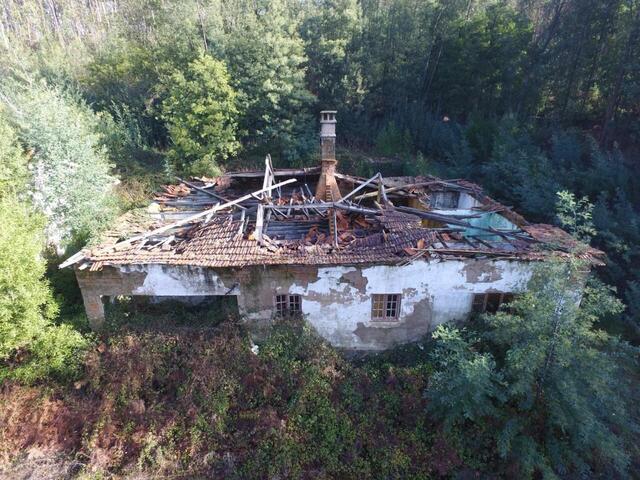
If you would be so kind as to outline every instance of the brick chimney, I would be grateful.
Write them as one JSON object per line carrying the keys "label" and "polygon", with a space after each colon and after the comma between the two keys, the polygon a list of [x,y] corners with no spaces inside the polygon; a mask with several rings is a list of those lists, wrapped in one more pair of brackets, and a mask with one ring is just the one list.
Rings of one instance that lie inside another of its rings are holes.
{"label": "brick chimney", "polygon": [[330,110],[320,111],[321,118],[320,119],[321,129],[320,133],[321,141],[321,173],[316,190],[316,199],[326,201],[336,201],[340,199],[341,195],[334,174],[336,169],[337,161],[335,157],[335,144],[336,140],[335,127],[337,122],[335,117],[337,112]]}

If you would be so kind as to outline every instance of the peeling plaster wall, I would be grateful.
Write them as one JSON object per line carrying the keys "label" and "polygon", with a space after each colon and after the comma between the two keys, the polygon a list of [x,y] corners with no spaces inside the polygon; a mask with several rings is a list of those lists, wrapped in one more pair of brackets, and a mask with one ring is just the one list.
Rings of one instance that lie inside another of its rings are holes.
{"label": "peeling plaster wall", "polygon": [[159,265],[142,266],[146,274],[143,284],[133,290],[131,295],[174,296],[224,295],[234,286],[233,278],[228,278],[226,283],[219,273],[211,269],[166,267]]}
{"label": "peeling plaster wall", "polygon": [[[388,348],[393,345],[418,339],[441,323],[466,319],[469,315],[474,294],[495,291],[520,291],[525,287],[531,273],[528,263],[469,259],[464,261],[426,262],[416,262],[408,266],[336,267],[319,267],[316,279],[296,279],[295,271],[288,271],[295,279],[282,282],[280,275],[269,275],[263,281],[262,287],[269,295],[269,303],[259,304],[261,297],[251,297],[255,300],[246,313],[248,318],[260,321],[271,314],[273,307],[272,296],[278,293],[291,293],[302,295],[302,309],[308,320],[320,334],[336,346],[351,349],[378,350]],[[400,318],[395,322],[383,322],[371,321],[371,295],[377,293],[398,293],[402,294]]]}
{"label": "peeling plaster wall", "polygon": [[[268,267],[261,266],[235,270],[145,265],[115,268],[106,266],[101,272],[76,271],[88,311],[102,295],[194,296],[199,295],[238,295],[238,307],[250,327],[259,332],[261,328],[270,326],[273,316],[275,295],[283,293],[302,295],[302,310],[310,324],[335,346],[348,349],[379,350],[398,344],[418,339],[441,323],[466,319],[470,314],[473,294],[495,291],[513,292],[523,290],[531,274],[530,264],[526,262],[482,259],[466,259],[453,261],[417,261],[407,266],[331,267],[298,266]],[[385,293],[402,294],[400,320],[392,322],[371,322],[371,295]]]}
{"label": "peeling plaster wall", "polygon": [[86,270],[81,271],[76,269],[76,277],[81,289],[86,311],[92,328],[97,329],[101,328],[104,318],[104,310],[102,298],[121,295],[164,296],[179,297],[184,296],[237,295],[238,291],[237,273],[232,270],[217,271],[195,267],[182,267],[155,265],[132,265],[118,267],[105,267],[99,271],[93,272]]}

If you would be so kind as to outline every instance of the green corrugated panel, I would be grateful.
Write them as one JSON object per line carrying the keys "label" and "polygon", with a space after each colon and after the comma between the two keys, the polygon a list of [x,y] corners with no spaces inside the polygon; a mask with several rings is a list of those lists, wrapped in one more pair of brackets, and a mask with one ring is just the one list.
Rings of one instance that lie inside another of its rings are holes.
{"label": "green corrugated panel", "polygon": [[[468,222],[475,227],[486,228],[484,229],[492,228],[502,230],[517,230],[517,226],[499,214],[492,212],[483,214],[480,218],[474,218],[468,219]],[[474,228],[467,228],[462,234],[466,236],[480,236],[482,239],[490,241],[497,241],[501,239],[501,237],[497,235],[493,235],[488,232]]]}

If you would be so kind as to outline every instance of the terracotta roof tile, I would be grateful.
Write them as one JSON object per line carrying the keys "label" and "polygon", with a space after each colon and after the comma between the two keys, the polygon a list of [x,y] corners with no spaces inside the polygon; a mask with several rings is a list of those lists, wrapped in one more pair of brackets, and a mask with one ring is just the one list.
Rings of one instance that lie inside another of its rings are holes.
{"label": "terracotta roof tile", "polygon": [[[111,241],[85,251],[83,259],[95,270],[109,264],[165,264],[223,268],[256,265],[298,264],[315,265],[397,264],[413,257],[452,257],[481,255],[536,260],[544,258],[552,249],[562,253],[575,250],[577,242],[561,229],[548,225],[530,225],[521,216],[483,194],[479,186],[462,180],[442,181],[433,177],[397,177],[388,183],[394,186],[437,183],[439,188],[454,184],[472,193],[481,203],[481,209],[499,212],[520,227],[519,233],[489,245],[485,242],[470,242],[460,233],[452,230],[444,231],[423,227],[421,217],[398,211],[391,206],[360,213],[353,203],[353,211],[336,210],[337,246],[331,232],[329,215],[318,215],[310,205],[308,211],[298,209],[287,213],[285,221],[280,216],[292,205],[304,205],[304,189],[297,184],[283,188],[273,202],[281,212],[273,211],[269,221],[265,218],[264,240],[260,243],[254,236],[258,198],[252,198],[242,204],[245,210],[219,212],[209,218],[201,216],[197,221],[178,226],[160,235],[145,234],[141,239],[122,242],[131,232],[150,231],[207,209],[219,201],[212,193],[238,199],[262,180],[249,172],[199,183],[196,189],[190,182],[168,187],[154,198],[156,202],[144,222],[113,233]],[[580,253],[586,257],[601,263],[602,252],[588,248]],[[303,171],[305,179],[314,172]],[[349,177],[355,183],[360,180]]]}

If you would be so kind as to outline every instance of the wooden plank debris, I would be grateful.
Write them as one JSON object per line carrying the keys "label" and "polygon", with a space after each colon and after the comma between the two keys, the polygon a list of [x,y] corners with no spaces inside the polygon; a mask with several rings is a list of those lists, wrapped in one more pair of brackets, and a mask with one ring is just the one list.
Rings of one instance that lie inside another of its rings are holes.
{"label": "wooden plank debris", "polygon": [[79,262],[85,258],[85,253],[83,249],[82,251],[78,252],[70,257],[65,261],[59,265],[59,269],[62,269],[72,265]]}
{"label": "wooden plank debris", "polygon": [[[114,259],[120,256],[114,252],[123,251],[123,258],[144,249],[144,258],[155,258],[148,253],[174,249],[180,241],[180,255],[188,244],[182,238],[193,228],[193,224],[212,220],[211,234],[231,239],[230,252],[242,258],[233,261],[251,263],[251,255],[264,256],[268,251],[283,256],[274,263],[288,259],[287,252],[303,249],[311,255],[333,255],[333,260],[353,248],[359,262],[380,259],[394,264],[402,255],[399,265],[406,265],[420,258],[462,258],[469,255],[511,257],[527,251],[525,242],[533,241],[526,232],[519,230],[500,230],[472,225],[467,219],[480,217],[485,211],[462,214],[448,214],[393,204],[390,198],[425,198],[413,193],[411,188],[430,187],[474,191],[471,184],[459,185],[427,177],[428,181],[400,184],[401,180],[385,181],[380,173],[368,179],[335,174],[340,178],[352,183],[354,188],[340,200],[327,197],[327,201],[316,199],[303,178],[302,186],[284,189],[284,197],[282,187],[295,182],[295,177],[277,184],[275,178],[283,173],[274,169],[270,158],[266,156],[264,171],[230,174],[231,178],[247,178],[252,185],[262,180],[262,188],[245,195],[228,182],[222,183],[225,195],[239,197],[230,201],[210,189],[178,178],[182,185],[167,190],[167,194],[156,197],[159,203],[170,208],[162,212],[165,217],[185,217],[174,222],[118,242],[111,246]],[[112,260],[103,260],[102,254],[109,254],[109,248],[97,252],[79,252],[62,264],[61,268],[86,260],[82,268],[100,269],[104,263],[111,264]],[[421,225],[420,217],[442,223],[446,228],[429,228]],[[196,240],[196,254],[206,251],[208,238]],[[319,169],[294,170],[298,176],[319,173]],[[464,236],[475,231],[496,240],[483,239],[476,235]],[[251,237],[246,238],[247,225],[256,226]],[[220,223],[214,218],[221,211],[227,221]],[[212,207],[208,197],[214,197],[222,202]],[[212,256],[220,255],[220,245],[215,245]],[[135,241],[141,242],[133,249],[127,248]],[[364,199],[371,199],[363,206],[358,204]],[[227,260],[214,260],[225,265]],[[263,248],[256,249],[256,242]]]}
{"label": "wooden plank debris", "polygon": [[471,238],[472,238],[480,243],[490,249],[491,249],[495,248],[488,242],[487,242],[479,237],[480,236],[471,236]]}
{"label": "wooden plank debris", "polygon": [[353,197],[356,193],[360,191],[366,187],[372,184],[373,182],[381,180],[382,177],[380,173],[378,173],[372,177],[358,187],[353,190],[349,193],[347,195],[343,196],[340,202],[346,202],[349,198]]}
{"label": "wooden plank debris", "polygon": [[260,244],[262,244],[263,238],[263,233],[264,211],[264,205],[260,204],[259,203],[257,211],[254,236],[256,241]]}
{"label": "wooden plank debris", "polygon": [[[320,167],[307,167],[309,168],[295,169],[274,169],[273,172],[275,177],[300,176],[320,174]],[[224,174],[225,177],[232,178],[261,178],[264,174],[260,171],[251,171],[243,172],[238,171],[234,172],[228,172]]]}
{"label": "wooden plank debris", "polygon": [[269,188],[274,182],[275,178],[273,172],[270,155],[265,156],[265,168],[263,182],[263,193],[259,194],[261,199],[267,198],[266,199],[270,200],[270,196],[266,193],[270,192]]}
{"label": "wooden plank debris", "polygon": [[[436,185],[441,185],[445,182],[439,181],[430,181],[426,182],[421,182],[390,187],[387,188],[387,194],[392,193],[396,193],[403,190],[407,191],[410,189],[415,188],[426,187]],[[368,192],[370,193],[361,194],[353,200],[361,200],[367,198],[372,198],[376,196],[378,192]]]}
{"label": "wooden plank debris", "polygon": [[[230,201],[226,198],[220,195],[203,188],[199,187],[198,186],[179,177],[175,177],[177,180],[183,183],[193,189],[206,194],[215,198],[223,202],[228,202]],[[244,207],[239,207],[242,208],[246,208]]]}
{"label": "wooden plank debris", "polygon": [[240,238],[244,235],[245,224],[246,216],[246,208],[241,211],[240,225],[238,230],[237,237]]}
{"label": "wooden plank debris", "polygon": [[229,202],[215,206],[211,209],[205,210],[199,213],[175,223],[169,224],[141,235],[119,242],[112,247],[116,248],[124,246],[151,236],[166,232],[172,229],[192,222],[213,213],[229,208],[249,199],[268,190],[272,190],[277,187],[294,183],[298,180],[295,179],[290,179],[271,186],[266,189],[262,189],[243,196]]}

